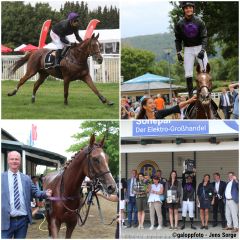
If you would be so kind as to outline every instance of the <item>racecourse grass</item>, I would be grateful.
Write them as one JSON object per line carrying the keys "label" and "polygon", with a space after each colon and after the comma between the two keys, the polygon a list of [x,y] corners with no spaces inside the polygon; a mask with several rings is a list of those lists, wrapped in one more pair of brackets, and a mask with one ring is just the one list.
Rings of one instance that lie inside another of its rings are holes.
{"label": "racecourse grass", "polygon": [[2,81],[2,119],[119,119],[119,85],[115,83],[98,83],[96,86],[102,95],[115,103],[112,107],[105,104],[102,104],[98,98],[85,83],[79,81],[71,82],[69,89],[68,106],[64,106],[63,87],[63,81],[45,81],[43,85],[38,90],[36,97],[36,101],[33,105],[31,102],[32,91],[34,83],[33,81],[26,82],[18,91],[17,95],[11,97],[7,97],[7,93],[13,90],[18,82],[15,81]]}

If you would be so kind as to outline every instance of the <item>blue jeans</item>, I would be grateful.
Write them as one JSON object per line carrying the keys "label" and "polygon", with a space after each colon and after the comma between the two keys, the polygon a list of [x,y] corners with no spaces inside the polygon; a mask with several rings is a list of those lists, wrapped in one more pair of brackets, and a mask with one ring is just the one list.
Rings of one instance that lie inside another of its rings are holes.
{"label": "blue jeans", "polygon": [[9,239],[13,238],[18,239],[22,239],[26,238],[28,226],[28,216],[17,219],[10,219],[10,228],[7,230],[2,230],[1,233],[1,238],[4,239]]}
{"label": "blue jeans", "polygon": [[132,223],[132,214],[134,211],[134,224],[136,225],[138,223],[137,214],[136,197],[135,196],[133,197],[129,196],[128,207],[128,224],[131,225]]}

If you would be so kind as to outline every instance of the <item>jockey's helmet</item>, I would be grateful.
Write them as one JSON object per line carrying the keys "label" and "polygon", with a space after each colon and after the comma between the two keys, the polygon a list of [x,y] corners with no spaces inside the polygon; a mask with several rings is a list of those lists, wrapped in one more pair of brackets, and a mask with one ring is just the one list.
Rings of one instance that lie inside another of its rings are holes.
{"label": "jockey's helmet", "polygon": [[72,12],[68,14],[68,18],[67,19],[71,21],[77,19],[79,16],[79,14],[74,12]]}
{"label": "jockey's helmet", "polygon": [[188,6],[193,6],[191,7],[195,8],[195,3],[190,1],[184,1],[180,3],[180,5],[184,11],[184,8]]}

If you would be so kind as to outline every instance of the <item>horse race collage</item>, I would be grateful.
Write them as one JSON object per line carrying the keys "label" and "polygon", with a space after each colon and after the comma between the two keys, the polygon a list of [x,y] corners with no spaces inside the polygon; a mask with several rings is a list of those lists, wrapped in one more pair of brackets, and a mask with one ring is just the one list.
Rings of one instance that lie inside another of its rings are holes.
{"label": "horse race collage", "polygon": [[1,0],[1,110],[0,114],[1,136],[1,239],[47,239],[52,238],[101,239],[239,239],[239,0],[231,1],[107,0],[42,0],[24,1]]}

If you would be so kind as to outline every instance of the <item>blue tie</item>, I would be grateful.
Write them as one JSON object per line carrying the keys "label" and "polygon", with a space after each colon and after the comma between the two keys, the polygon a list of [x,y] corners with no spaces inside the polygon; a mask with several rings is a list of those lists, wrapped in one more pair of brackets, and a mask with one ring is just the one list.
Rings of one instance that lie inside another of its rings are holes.
{"label": "blue tie", "polygon": [[13,174],[14,178],[14,205],[15,209],[19,209],[20,207],[20,197],[19,193],[18,184],[17,174]]}

